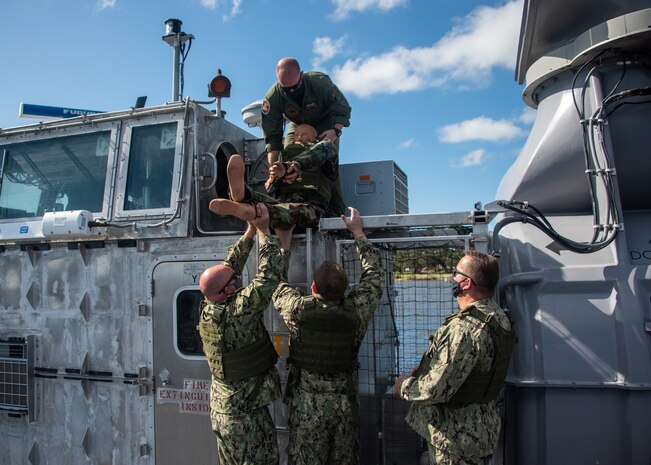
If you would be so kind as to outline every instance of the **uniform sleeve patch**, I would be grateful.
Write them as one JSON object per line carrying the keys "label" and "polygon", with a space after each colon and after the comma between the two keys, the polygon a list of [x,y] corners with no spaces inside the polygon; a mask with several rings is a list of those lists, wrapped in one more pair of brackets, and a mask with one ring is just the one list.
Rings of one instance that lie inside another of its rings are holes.
{"label": "uniform sleeve patch", "polygon": [[261,107],[262,114],[266,115],[268,114],[270,110],[270,106],[269,102],[265,99],[262,104],[262,109]]}

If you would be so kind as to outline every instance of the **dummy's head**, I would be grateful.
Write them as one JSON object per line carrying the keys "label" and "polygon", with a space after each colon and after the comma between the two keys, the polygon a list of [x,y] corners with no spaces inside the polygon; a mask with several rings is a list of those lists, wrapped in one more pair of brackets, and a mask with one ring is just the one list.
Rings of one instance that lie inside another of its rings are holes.
{"label": "dummy's head", "polygon": [[319,300],[330,301],[338,301],[343,299],[348,285],[348,278],[342,266],[330,261],[324,261],[315,271],[312,286],[312,292]]}
{"label": "dummy's head", "polygon": [[223,265],[216,265],[207,269],[201,274],[199,282],[200,290],[206,299],[212,302],[220,303],[226,300],[236,292],[237,288],[237,277],[234,272],[230,267]]}
{"label": "dummy's head", "polygon": [[295,127],[294,134],[294,141],[297,143],[308,143],[316,141],[317,133],[316,129],[312,126],[308,124],[301,124]]}

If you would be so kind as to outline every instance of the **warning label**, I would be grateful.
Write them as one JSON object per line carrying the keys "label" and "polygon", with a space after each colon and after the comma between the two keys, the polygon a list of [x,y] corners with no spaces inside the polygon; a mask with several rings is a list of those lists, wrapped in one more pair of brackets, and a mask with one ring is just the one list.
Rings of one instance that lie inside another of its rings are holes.
{"label": "warning label", "polygon": [[157,404],[174,403],[178,404],[180,413],[204,414],[208,415],[210,412],[210,380],[185,379],[183,389],[169,388],[161,388],[157,389]]}

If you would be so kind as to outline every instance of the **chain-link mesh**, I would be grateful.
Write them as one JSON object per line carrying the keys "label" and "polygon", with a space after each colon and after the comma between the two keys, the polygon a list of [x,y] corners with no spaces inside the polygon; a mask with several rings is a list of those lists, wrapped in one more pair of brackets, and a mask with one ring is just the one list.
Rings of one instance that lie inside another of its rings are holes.
{"label": "chain-link mesh", "polygon": [[[404,421],[409,404],[393,395],[393,384],[398,375],[411,372],[418,364],[429,343],[428,337],[438,329],[446,316],[455,310],[456,303],[451,294],[450,278],[456,264],[463,255],[464,243],[457,241],[452,242],[434,239],[430,242],[398,243],[384,242],[376,245],[381,251],[383,267],[386,271],[385,291],[359,351],[360,426],[362,458],[362,464],[418,464],[421,456],[427,449],[425,444]],[[351,285],[358,283],[361,276],[360,264],[353,244],[347,243],[341,246],[340,260],[348,274]]]}

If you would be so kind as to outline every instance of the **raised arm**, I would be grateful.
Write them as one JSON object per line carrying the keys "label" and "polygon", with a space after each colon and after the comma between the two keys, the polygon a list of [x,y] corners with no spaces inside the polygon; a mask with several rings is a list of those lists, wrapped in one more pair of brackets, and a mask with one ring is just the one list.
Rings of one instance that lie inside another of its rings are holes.
{"label": "raised arm", "polygon": [[351,296],[354,300],[361,317],[364,321],[369,321],[378,305],[382,295],[384,286],[384,278],[385,274],[382,268],[381,256],[378,250],[364,235],[362,219],[357,210],[353,207],[349,207],[350,213],[350,217],[342,216],[344,223],[355,239],[355,244],[361,264],[362,274],[359,284]]}
{"label": "raised arm", "polygon": [[265,310],[269,304],[272,294],[277,287],[283,274],[283,269],[284,261],[280,251],[278,240],[270,236],[268,212],[264,209],[259,217],[249,223],[249,227],[246,234],[251,234],[251,230],[258,232],[260,248],[258,272],[252,282],[237,295],[239,307],[244,311],[255,313],[261,312]]}
{"label": "raised arm", "polygon": [[247,229],[242,237],[235,243],[228,248],[227,256],[223,263],[225,265],[233,269],[236,275],[241,275],[243,269],[254,244],[254,240],[253,239],[255,235],[256,229],[253,225],[249,223]]}

